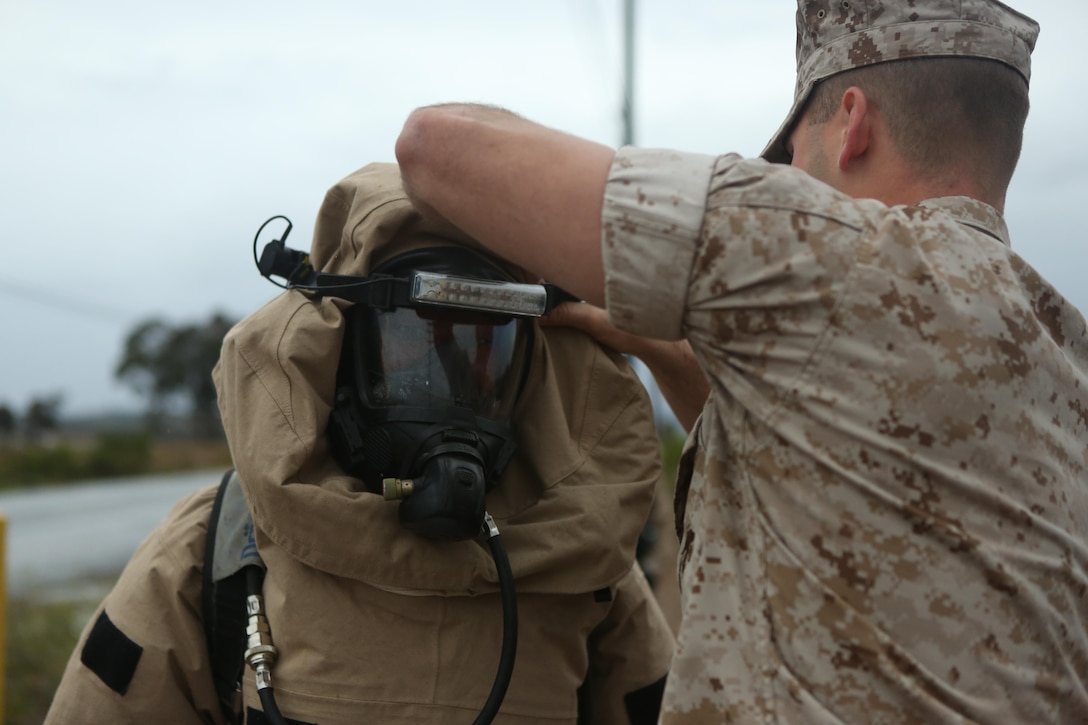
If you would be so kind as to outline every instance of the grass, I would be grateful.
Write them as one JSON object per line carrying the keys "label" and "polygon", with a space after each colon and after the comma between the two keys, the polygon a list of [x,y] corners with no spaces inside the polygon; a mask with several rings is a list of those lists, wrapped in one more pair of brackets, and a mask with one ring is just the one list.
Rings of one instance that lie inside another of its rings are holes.
{"label": "grass", "polygon": [[149,464],[149,473],[172,472],[187,470],[197,470],[221,467],[225,469],[232,466],[229,448],[225,440],[174,440],[156,443],[152,446]]}
{"label": "grass", "polygon": [[58,601],[37,597],[16,598],[8,601],[7,622],[7,661],[3,721],[7,725],[38,725],[42,723],[65,666],[76,645],[80,633],[112,582],[102,582],[99,586],[73,600]]}
{"label": "grass", "polygon": [[199,439],[154,440],[145,434],[106,434],[90,441],[71,438],[52,441],[49,445],[7,444],[0,445],[0,489],[12,489],[44,484],[219,467],[230,467],[229,449],[224,439],[203,440]]}

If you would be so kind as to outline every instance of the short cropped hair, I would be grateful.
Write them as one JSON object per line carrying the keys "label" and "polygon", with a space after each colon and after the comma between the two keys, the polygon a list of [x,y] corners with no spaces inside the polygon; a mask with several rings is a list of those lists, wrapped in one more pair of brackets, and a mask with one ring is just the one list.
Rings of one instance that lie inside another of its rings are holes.
{"label": "short cropped hair", "polygon": [[809,124],[821,124],[830,120],[838,109],[845,91],[853,86],[860,88],[886,121],[892,140],[900,154],[923,175],[937,176],[961,169],[965,164],[974,170],[980,183],[1004,193],[1018,162],[1029,105],[1027,82],[1017,71],[1000,62],[979,58],[942,57],[898,60],[850,70],[826,79],[815,87],[808,103]]}

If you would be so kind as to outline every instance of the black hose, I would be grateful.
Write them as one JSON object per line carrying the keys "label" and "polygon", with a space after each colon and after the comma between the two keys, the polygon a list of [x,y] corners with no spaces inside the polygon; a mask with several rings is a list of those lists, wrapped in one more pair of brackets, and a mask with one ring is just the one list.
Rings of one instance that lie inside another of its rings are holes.
{"label": "black hose", "polygon": [[495,679],[489,697],[480,713],[474,721],[473,725],[487,725],[492,722],[502,703],[511,679],[517,647],[517,603],[513,576],[508,557],[494,522],[489,514],[485,514],[484,530],[488,535],[488,544],[498,573],[503,612],[503,639],[499,664]]}
{"label": "black hose", "polygon": [[263,592],[263,584],[265,573],[263,567],[252,564],[245,567],[247,595],[254,596],[261,596]]}
{"label": "black hose", "polygon": [[272,725],[286,725],[286,722],[277,705],[271,687],[261,689],[257,689],[265,719]]}

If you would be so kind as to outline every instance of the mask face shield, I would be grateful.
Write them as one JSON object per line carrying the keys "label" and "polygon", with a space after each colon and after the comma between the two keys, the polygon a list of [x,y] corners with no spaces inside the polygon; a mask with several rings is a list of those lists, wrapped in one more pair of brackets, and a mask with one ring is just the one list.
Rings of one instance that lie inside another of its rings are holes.
{"label": "mask face shield", "polygon": [[363,383],[362,393],[370,405],[378,408],[401,407],[439,409],[451,406],[468,410],[474,415],[505,422],[510,420],[525,366],[531,334],[530,323],[526,320],[462,310],[402,307],[389,310],[369,308],[361,312],[359,333],[368,343],[362,351],[362,369],[356,371],[356,380]]}

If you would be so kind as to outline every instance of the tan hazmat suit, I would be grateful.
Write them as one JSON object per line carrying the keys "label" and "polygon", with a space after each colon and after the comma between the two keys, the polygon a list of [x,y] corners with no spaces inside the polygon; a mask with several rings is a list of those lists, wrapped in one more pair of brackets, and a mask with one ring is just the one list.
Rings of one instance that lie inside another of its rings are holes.
{"label": "tan hazmat suit", "polygon": [[[214,377],[230,448],[255,525],[256,542],[267,569],[263,592],[278,659],[272,670],[276,701],[285,718],[305,723],[472,723],[487,698],[498,666],[503,620],[496,569],[483,539],[450,543],[423,539],[398,524],[396,504],[366,492],[332,460],[326,440],[347,302],[292,289],[277,297],[237,325],[227,336]],[[645,706],[667,672],[674,642],[671,632],[634,560],[635,543],[648,514],[660,468],[659,444],[647,395],[626,361],[575,330],[537,327],[527,380],[513,415],[518,451],[486,502],[504,541],[516,581],[519,632],[516,663],[497,724],[577,723],[579,687],[586,683],[583,723],[657,722]],[[205,534],[215,486],[182,500],[138,550],[76,646],[46,723],[224,723],[210,675],[201,604]],[[431,244],[474,244],[452,229],[423,219],[406,200],[395,165],[372,164],[352,174],[328,191],[316,223],[311,256],[315,270],[365,275],[373,257]],[[242,691],[248,722],[265,722],[251,672],[247,670]]]}

